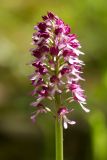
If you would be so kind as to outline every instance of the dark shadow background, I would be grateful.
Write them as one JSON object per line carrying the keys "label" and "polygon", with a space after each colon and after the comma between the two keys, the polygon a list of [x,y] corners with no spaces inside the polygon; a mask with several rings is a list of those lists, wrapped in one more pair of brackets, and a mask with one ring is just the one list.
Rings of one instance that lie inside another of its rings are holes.
{"label": "dark shadow background", "polygon": [[28,75],[32,73],[32,69],[26,65],[31,59],[30,53],[28,51],[31,46],[30,45],[34,24],[41,20],[41,16],[45,14],[48,11],[52,11],[60,17],[72,27],[72,32],[77,34],[82,46],[82,51],[86,53],[82,58],[86,64],[84,68],[84,76],[86,80],[83,86],[86,92],[88,106],[92,111],[88,114],[84,113],[78,104],[72,104],[75,109],[75,113],[70,117],[77,121],[77,125],[71,127],[67,130],[64,130],[64,152],[65,160],[107,160],[107,1],[105,0],[57,0],[51,1],[53,0],[17,0],[19,1],[11,0],[0,0],[0,160],[24,160],[22,159],[31,160],[55,160],[54,126],[54,119],[48,115],[39,116],[36,123],[34,124],[30,121],[30,117],[32,109],[29,104],[33,99],[28,95],[32,88],[28,79]]}

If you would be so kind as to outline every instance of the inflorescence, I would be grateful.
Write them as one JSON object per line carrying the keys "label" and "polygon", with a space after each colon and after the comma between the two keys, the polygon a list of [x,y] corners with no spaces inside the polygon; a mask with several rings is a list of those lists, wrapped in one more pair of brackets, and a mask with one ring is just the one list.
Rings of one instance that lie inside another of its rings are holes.
{"label": "inflorescence", "polygon": [[[70,93],[71,93],[71,95],[68,99],[67,98],[68,102],[77,101],[80,105],[84,111],[89,112],[89,108],[88,110],[84,105],[86,104],[86,98],[84,94],[84,90],[83,90],[78,82],[80,81],[78,80],[85,80],[79,75],[83,72],[81,70],[83,65],[84,65],[83,61],[79,60],[79,55],[84,53],[79,50],[81,47],[79,42],[76,38],[75,34],[70,33],[71,31],[70,26],[65,24],[59,17],[48,11],[47,15],[42,17],[43,21],[43,22],[38,23],[34,28],[35,32],[33,34],[32,38],[33,42],[32,43],[34,47],[30,50],[32,55],[34,59],[31,64],[34,68],[34,72],[30,77],[30,79],[34,88],[33,93],[32,91],[32,96],[35,96],[35,101],[30,104],[35,107],[36,107],[36,111],[34,113],[31,117],[31,118],[34,122],[36,117],[39,113],[44,113],[51,112],[51,108],[49,108],[45,107],[43,103],[42,103],[44,99],[54,100],[55,99],[55,95],[56,93],[61,95],[63,92]],[[60,107],[57,112],[58,116],[62,116],[64,121],[64,127],[67,128],[67,123],[70,124],[75,124],[75,121],[71,121],[66,117],[66,113],[67,114],[73,110],[69,110],[64,106],[60,106]]]}

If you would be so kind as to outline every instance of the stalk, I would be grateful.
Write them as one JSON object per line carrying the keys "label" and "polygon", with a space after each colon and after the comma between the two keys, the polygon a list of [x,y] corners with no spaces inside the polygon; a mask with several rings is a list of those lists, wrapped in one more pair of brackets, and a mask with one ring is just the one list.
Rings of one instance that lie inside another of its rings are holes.
{"label": "stalk", "polygon": [[[60,117],[62,116],[58,117],[58,114],[56,114],[55,127],[55,137],[56,141],[55,139],[56,143],[56,160],[63,160],[63,130],[62,121],[62,117]],[[60,99],[60,95],[56,95],[55,99],[56,101],[56,108],[58,109],[60,106],[60,102],[61,104]]]}

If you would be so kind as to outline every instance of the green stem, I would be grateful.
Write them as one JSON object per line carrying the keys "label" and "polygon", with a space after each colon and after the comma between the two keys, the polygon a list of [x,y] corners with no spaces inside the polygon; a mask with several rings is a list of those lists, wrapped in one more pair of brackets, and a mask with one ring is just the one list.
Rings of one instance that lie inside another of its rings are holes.
{"label": "green stem", "polygon": [[[56,115],[55,128],[55,134],[56,138],[55,136],[56,140],[56,160],[63,160],[63,130],[62,121],[62,117],[58,117],[58,116],[56,113],[57,117]],[[60,95],[56,95],[55,99],[56,101],[56,108],[58,111],[58,107],[59,109],[61,103],[60,102]]]}

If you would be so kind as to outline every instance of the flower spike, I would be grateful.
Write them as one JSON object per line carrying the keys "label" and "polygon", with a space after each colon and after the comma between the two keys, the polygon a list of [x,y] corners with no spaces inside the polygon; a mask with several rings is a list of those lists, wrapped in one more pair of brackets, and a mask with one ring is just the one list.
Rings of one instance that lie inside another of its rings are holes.
{"label": "flower spike", "polygon": [[[79,56],[85,54],[78,50],[82,47],[81,46],[75,34],[71,33],[70,34],[71,30],[70,26],[65,24],[59,17],[55,15],[51,12],[48,12],[47,15],[42,17],[43,21],[38,23],[34,28],[35,32],[33,33],[32,40],[33,47],[30,51],[32,56],[33,56],[32,66],[34,69],[34,73],[30,76],[31,84],[33,85],[34,89],[31,96],[35,96],[35,101],[30,104],[36,108],[37,108],[37,112],[31,118],[34,122],[34,120],[39,113],[43,113],[43,112],[47,113],[47,109],[44,106],[43,101],[45,99],[54,100],[56,94],[60,94],[60,96],[63,92],[68,93],[69,91],[72,95],[68,98],[70,102],[75,101],[79,103],[81,107],[85,112],[90,112],[88,111],[90,110],[85,107],[86,102],[86,98],[84,94],[84,92],[79,84],[79,80],[84,80],[81,76],[82,71],[81,71],[84,64],[84,62],[79,59]],[[58,114],[63,117],[64,123],[64,127],[67,128],[67,124],[75,124],[75,122],[74,121],[70,121],[66,116],[67,113],[72,112],[67,110],[67,108],[63,108],[59,106]],[[39,105],[42,104],[43,106],[41,106],[38,110],[38,105]],[[63,103],[63,97],[61,102]],[[50,111],[53,108],[49,108]]]}

